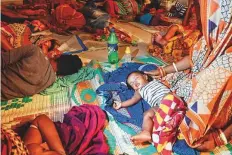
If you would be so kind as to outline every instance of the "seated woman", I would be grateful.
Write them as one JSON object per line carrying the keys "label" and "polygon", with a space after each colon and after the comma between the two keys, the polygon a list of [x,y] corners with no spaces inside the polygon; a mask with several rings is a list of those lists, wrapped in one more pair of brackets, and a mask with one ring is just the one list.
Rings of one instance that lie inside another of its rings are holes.
{"label": "seated woman", "polygon": [[[232,16],[229,12],[232,10],[221,8],[223,1],[208,1],[200,0],[203,37],[195,44],[193,50],[190,55],[185,57],[180,61],[171,65],[164,67],[160,73],[158,70],[151,72],[145,72],[148,74],[156,78],[161,76],[164,81],[178,96],[182,97],[187,104],[188,108],[184,119],[179,128],[181,133],[188,145],[201,151],[211,151],[217,146],[226,145],[231,139],[232,105],[231,107],[232,93],[232,38],[231,34],[232,30],[231,23]],[[212,23],[217,23],[213,29],[206,21],[209,21],[209,17]],[[223,18],[223,13],[229,13],[228,14],[227,18]],[[217,6],[217,11],[213,12],[214,5]],[[212,19],[208,16],[213,16],[216,17]],[[228,5],[232,5],[231,1]]]}
{"label": "seated woman", "polygon": [[42,91],[54,83],[56,79],[56,75],[69,75],[78,72],[82,66],[82,62],[78,56],[67,55],[63,55],[58,58],[52,62],[52,67],[47,57],[45,56],[40,48],[34,45],[28,45],[13,49],[10,49],[6,52],[2,52],[1,55],[1,100],[6,100],[33,95]]}
{"label": "seated woman", "polygon": [[200,20],[199,22],[200,16],[196,17],[199,12],[199,5],[197,1],[195,0],[189,0],[189,5],[182,25],[176,24],[171,25],[168,30],[166,34],[162,36],[158,33],[154,34],[153,38],[152,39],[152,45],[149,46],[149,53],[153,56],[157,57],[163,60],[168,63],[176,62],[180,60],[185,56],[189,55],[190,51],[191,52],[192,48],[197,41],[200,35],[200,31],[199,30],[201,29],[199,25],[201,25]]}

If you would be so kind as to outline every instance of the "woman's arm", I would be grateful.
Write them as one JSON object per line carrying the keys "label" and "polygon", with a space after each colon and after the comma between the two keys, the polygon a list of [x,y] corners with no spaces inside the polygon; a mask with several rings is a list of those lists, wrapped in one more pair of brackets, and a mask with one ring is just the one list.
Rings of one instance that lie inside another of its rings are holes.
{"label": "woman's arm", "polygon": [[[178,71],[181,71],[191,68],[190,59],[190,57],[189,56],[185,56],[184,58],[176,63],[175,64],[176,67]],[[153,77],[154,78],[160,78],[161,76],[159,71],[158,69],[156,70],[151,71],[147,72],[144,72],[144,73],[149,75]],[[176,71],[173,64],[171,65],[169,65],[163,68],[167,75],[168,74],[172,73],[176,72]]]}

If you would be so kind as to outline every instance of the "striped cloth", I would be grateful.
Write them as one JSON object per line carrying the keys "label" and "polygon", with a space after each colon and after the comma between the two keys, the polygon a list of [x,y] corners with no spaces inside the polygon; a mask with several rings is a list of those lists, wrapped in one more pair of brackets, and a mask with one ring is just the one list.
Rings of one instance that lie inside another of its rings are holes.
{"label": "striped cloth", "polygon": [[142,97],[151,107],[158,106],[159,106],[160,102],[166,94],[170,93],[170,89],[169,89],[163,84],[157,80],[154,80],[150,82],[139,90],[139,92]]}

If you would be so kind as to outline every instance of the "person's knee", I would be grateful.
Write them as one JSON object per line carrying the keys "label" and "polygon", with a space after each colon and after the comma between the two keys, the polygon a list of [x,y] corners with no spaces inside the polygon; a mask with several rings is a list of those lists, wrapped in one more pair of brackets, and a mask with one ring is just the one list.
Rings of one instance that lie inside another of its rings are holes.
{"label": "person's knee", "polygon": [[40,123],[42,123],[47,120],[50,119],[47,115],[43,114],[42,114],[38,116],[33,120],[32,124],[37,126],[38,127]]}
{"label": "person's knee", "polygon": [[154,111],[150,109],[151,110],[146,111],[144,114],[144,118],[153,118],[154,116]]}

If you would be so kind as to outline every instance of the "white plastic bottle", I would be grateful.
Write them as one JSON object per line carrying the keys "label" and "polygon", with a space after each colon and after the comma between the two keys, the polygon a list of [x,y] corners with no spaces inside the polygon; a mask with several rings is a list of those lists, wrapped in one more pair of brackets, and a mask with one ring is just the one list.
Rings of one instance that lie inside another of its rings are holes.
{"label": "white plastic bottle", "polygon": [[131,58],[132,60],[131,56],[131,52],[130,47],[127,46],[125,52],[124,57],[124,61],[127,62],[131,62]]}

